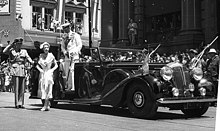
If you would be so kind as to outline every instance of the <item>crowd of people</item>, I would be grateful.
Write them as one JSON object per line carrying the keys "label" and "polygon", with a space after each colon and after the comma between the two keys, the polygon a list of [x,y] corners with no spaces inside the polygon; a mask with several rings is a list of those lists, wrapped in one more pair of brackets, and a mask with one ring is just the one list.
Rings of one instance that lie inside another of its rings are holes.
{"label": "crowd of people", "polygon": [[[51,17],[50,21],[49,19],[50,23],[47,23],[49,22],[44,19],[46,18],[42,18],[41,15],[38,15],[38,17],[37,21],[36,26],[38,30],[43,31],[47,30],[48,31],[57,32],[61,33],[62,31],[62,26],[61,22],[56,19],[53,17]],[[75,24],[75,28],[76,32],[77,32],[81,35],[82,34],[82,30],[83,26],[81,22],[75,22],[72,20],[65,19],[64,23],[68,23]]]}

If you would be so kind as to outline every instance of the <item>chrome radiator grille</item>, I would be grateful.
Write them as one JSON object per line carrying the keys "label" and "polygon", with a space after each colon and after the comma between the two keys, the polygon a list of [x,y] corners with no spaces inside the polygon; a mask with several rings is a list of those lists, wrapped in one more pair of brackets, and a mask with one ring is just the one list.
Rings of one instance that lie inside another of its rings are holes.
{"label": "chrome radiator grille", "polygon": [[175,86],[179,89],[180,93],[181,97],[182,96],[184,95],[184,91],[188,89],[189,88],[190,80],[190,74],[188,70],[186,68],[182,67],[174,67],[173,70],[173,77],[175,78],[173,78]]}

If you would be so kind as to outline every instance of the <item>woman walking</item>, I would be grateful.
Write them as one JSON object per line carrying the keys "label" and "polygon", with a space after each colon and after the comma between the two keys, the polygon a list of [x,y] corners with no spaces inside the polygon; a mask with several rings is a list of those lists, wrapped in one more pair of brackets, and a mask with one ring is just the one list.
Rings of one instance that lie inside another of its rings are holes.
{"label": "woman walking", "polygon": [[44,100],[44,105],[41,111],[49,111],[50,109],[50,100],[52,97],[52,90],[54,82],[53,79],[53,73],[57,68],[58,66],[55,59],[54,55],[51,53],[49,53],[50,44],[46,42],[45,42],[40,45],[40,49],[43,49],[44,53],[41,53],[39,57],[38,65],[35,67],[40,71],[39,80],[39,86],[41,93],[41,98],[43,102]]}

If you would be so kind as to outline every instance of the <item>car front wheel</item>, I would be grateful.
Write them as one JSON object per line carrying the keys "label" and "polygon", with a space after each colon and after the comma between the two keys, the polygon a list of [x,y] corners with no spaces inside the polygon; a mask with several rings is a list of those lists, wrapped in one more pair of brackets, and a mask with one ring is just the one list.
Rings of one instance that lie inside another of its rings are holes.
{"label": "car front wheel", "polygon": [[128,91],[127,96],[127,104],[130,112],[136,117],[144,118],[148,118],[149,119],[154,117],[157,111],[158,106],[157,106],[156,102],[153,98],[151,93],[152,93],[146,86],[142,85],[132,85]]}

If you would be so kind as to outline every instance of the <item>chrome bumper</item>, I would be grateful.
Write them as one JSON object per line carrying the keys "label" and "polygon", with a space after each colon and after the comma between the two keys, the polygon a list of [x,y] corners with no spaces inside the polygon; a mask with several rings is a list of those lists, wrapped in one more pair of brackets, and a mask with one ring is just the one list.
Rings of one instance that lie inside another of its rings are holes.
{"label": "chrome bumper", "polygon": [[158,103],[163,104],[174,104],[189,103],[200,103],[213,102],[217,102],[217,99],[215,98],[205,98],[191,99],[173,99],[165,98],[161,98],[157,100]]}

